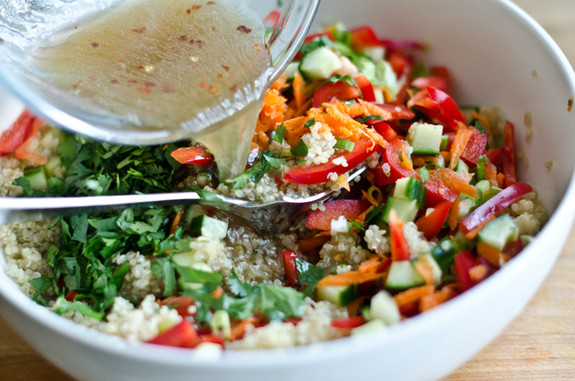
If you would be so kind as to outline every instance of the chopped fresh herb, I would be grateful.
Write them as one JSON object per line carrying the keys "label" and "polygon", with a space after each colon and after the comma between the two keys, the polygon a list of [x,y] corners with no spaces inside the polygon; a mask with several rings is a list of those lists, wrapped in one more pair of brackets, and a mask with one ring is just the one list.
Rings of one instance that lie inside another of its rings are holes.
{"label": "chopped fresh herb", "polygon": [[474,127],[481,132],[481,133],[486,134],[486,130],[482,123],[477,120],[476,120],[474,124]]}
{"label": "chopped fresh herb", "polygon": [[347,222],[356,228],[362,231],[365,231],[365,229],[362,225],[357,222],[350,219],[348,219]]}
{"label": "chopped fresh herb", "polygon": [[383,118],[379,115],[367,115],[369,116],[360,117],[355,120],[359,122],[360,123],[365,124],[365,122],[370,121],[383,121]]}
{"label": "chopped fresh herb", "polygon": [[325,269],[321,268],[299,258],[296,258],[296,267],[298,274],[298,278],[299,282],[303,287],[303,291],[307,296],[311,296],[317,284],[325,275]]}
{"label": "chopped fresh herb", "polygon": [[336,142],[335,147],[336,148],[342,149],[349,152],[352,152],[355,146],[355,143],[347,139],[341,138],[336,138]]}
{"label": "chopped fresh herb", "polygon": [[317,49],[323,47],[327,46],[328,47],[333,47],[333,42],[326,36],[320,36],[315,38],[311,41],[309,43],[303,44],[301,48],[300,47],[300,52],[303,56],[304,55]]}
{"label": "chopped fresh herb", "polygon": [[283,122],[282,122],[278,128],[272,132],[271,138],[272,140],[277,142],[280,144],[282,144],[284,139],[285,133],[285,126]]}
{"label": "chopped fresh herb", "polygon": [[309,128],[315,125],[316,123],[316,122],[315,118],[312,118],[310,119],[304,124],[304,128]]}
{"label": "chopped fresh herb", "polygon": [[265,174],[273,168],[277,168],[286,163],[286,159],[281,156],[281,154],[268,151],[263,152],[265,153],[260,153],[258,162],[242,174],[234,178],[226,180],[226,184],[230,185],[233,190],[243,188],[250,180],[257,184]]}
{"label": "chopped fresh herb", "polygon": [[309,150],[307,146],[303,140],[300,140],[297,144],[296,146],[291,149],[291,153],[296,156],[304,157],[308,155]]}

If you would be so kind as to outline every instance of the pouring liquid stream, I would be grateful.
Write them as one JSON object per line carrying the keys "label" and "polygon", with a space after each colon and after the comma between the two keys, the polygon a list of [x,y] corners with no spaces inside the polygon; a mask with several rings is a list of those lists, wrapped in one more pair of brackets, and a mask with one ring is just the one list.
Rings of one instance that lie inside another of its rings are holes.
{"label": "pouring liquid stream", "polygon": [[257,15],[251,14],[245,3],[239,0],[132,0],[94,20],[76,23],[38,43],[32,52],[30,64],[36,73],[60,88],[75,93],[80,99],[125,121],[118,129],[135,129],[139,131],[176,130],[185,136],[201,143],[215,156],[222,179],[236,176],[244,170],[262,100],[271,72],[271,59],[264,42],[264,27]]}

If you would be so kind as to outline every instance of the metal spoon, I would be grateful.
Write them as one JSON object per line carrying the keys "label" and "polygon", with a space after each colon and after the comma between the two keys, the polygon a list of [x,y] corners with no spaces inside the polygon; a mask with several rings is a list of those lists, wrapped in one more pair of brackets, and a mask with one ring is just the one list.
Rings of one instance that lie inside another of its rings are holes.
{"label": "metal spoon", "polygon": [[[130,207],[143,207],[157,205],[195,204],[213,207],[240,218],[262,235],[268,236],[284,232],[289,228],[298,212],[313,203],[328,199],[335,192],[331,190],[318,193],[310,197],[296,198],[285,196],[278,200],[267,202],[241,200],[213,193],[207,196],[194,192],[119,195],[68,197],[26,197],[18,198],[10,197],[0,198],[0,224],[9,223],[32,219],[51,218],[61,215],[103,211],[114,209],[122,209]],[[348,181],[352,181],[363,173],[367,167],[358,167],[348,177]]]}

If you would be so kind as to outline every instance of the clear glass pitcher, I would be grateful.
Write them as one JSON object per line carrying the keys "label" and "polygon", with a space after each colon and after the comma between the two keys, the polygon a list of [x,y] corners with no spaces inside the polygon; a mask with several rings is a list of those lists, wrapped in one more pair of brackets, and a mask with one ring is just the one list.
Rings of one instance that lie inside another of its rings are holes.
{"label": "clear glass pitcher", "polygon": [[[112,12],[121,1],[117,0],[0,0],[0,85],[19,99],[35,113],[50,122],[89,137],[114,143],[144,145],[164,143],[188,137],[187,132],[181,129],[149,128],[143,129],[133,122],[75,96],[72,92],[51,84],[29,68],[29,53],[34,43],[74,20],[85,18],[100,12]],[[266,85],[275,80],[286,67],[297,52],[307,33],[319,4],[319,0],[245,0],[266,28],[266,43],[271,56],[271,72]],[[220,121],[215,118],[209,119],[206,123],[213,125]],[[228,117],[222,107],[221,118]]]}

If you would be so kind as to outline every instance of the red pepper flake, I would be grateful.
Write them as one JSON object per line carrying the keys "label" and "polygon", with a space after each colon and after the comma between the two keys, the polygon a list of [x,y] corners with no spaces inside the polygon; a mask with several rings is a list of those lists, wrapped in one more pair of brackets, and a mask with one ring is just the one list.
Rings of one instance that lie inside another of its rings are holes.
{"label": "red pepper flake", "polygon": [[216,27],[211,27],[211,31],[214,32],[216,31]]}
{"label": "red pepper flake", "polygon": [[97,78],[91,76],[87,78],[91,81],[95,81],[96,79]]}
{"label": "red pepper flake", "polygon": [[218,87],[216,86],[210,85],[208,91],[211,94],[218,94],[220,91]]}
{"label": "red pepper flake", "polygon": [[212,5],[215,4],[215,1],[208,1],[207,3],[208,5]]}
{"label": "red pepper flake", "polygon": [[187,41],[187,39],[188,39],[186,35],[182,35],[178,37],[174,40],[179,41]]}
{"label": "red pepper flake", "polygon": [[192,8],[192,10],[198,10],[203,6],[199,5],[193,5]]}
{"label": "red pepper flake", "polygon": [[238,86],[236,85],[234,85],[229,88],[232,92],[234,92],[238,91]]}
{"label": "red pepper flake", "polygon": [[73,90],[74,89],[77,89],[80,85],[82,82],[83,81],[79,81],[75,83],[72,85]]}
{"label": "red pepper flake", "polygon": [[225,65],[221,65],[222,68],[227,72],[229,72],[230,67]]}
{"label": "red pepper flake", "polygon": [[145,87],[138,87],[136,90],[144,94],[150,94],[151,92],[151,90],[149,88]]}
{"label": "red pepper flake", "polygon": [[132,29],[132,33],[133,32],[141,34],[146,30],[146,27],[139,27],[141,28]]}
{"label": "red pepper flake", "polygon": [[243,33],[250,34],[252,30],[243,25],[237,27],[237,30]]}
{"label": "red pepper flake", "polygon": [[196,43],[200,49],[201,48],[203,47],[205,43],[201,40],[193,40],[189,42],[193,43],[191,44]]}
{"label": "red pepper flake", "polygon": [[131,84],[134,84],[138,82],[137,80],[132,80],[134,79],[126,81]]}
{"label": "red pepper flake", "polygon": [[143,83],[146,88],[151,88],[156,87],[156,83],[147,81]]}
{"label": "red pepper flake", "polygon": [[260,46],[258,44],[254,44],[253,47],[254,50],[259,51],[260,51]]}
{"label": "red pepper flake", "polygon": [[186,13],[189,14],[191,13],[191,9],[186,9]]}
{"label": "red pepper flake", "polygon": [[118,84],[119,82],[119,80],[117,79],[113,79],[109,81],[113,84]]}
{"label": "red pepper flake", "polygon": [[223,78],[223,74],[219,73],[217,75],[218,79],[222,79]]}
{"label": "red pepper flake", "polygon": [[205,82],[201,82],[199,85],[201,89],[202,87],[202,89],[206,88],[207,84]]}
{"label": "red pepper flake", "polygon": [[161,88],[162,92],[168,94],[173,93],[176,91],[172,87],[167,85],[163,85]]}
{"label": "red pepper flake", "polygon": [[99,47],[99,43],[97,42],[93,42],[92,41],[91,46],[95,48]]}
{"label": "red pepper flake", "polygon": [[571,112],[573,107],[574,99],[573,95],[568,101],[568,112]]}

